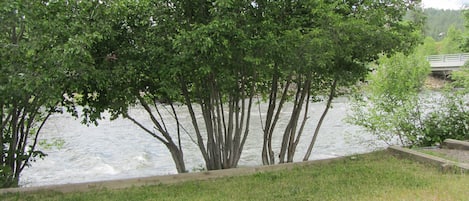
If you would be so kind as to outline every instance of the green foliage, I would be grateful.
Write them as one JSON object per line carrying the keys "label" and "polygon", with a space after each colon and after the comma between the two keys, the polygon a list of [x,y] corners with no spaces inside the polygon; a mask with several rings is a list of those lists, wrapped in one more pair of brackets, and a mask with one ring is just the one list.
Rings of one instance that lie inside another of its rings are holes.
{"label": "green foliage", "polygon": [[462,31],[457,29],[453,26],[449,26],[447,33],[443,40],[439,43],[439,48],[438,53],[441,54],[448,54],[461,53],[462,49],[463,40],[463,36]]}
{"label": "green foliage", "polygon": [[441,54],[454,54],[464,52],[467,48],[464,47],[465,38],[463,32],[453,26],[450,26],[447,31],[445,35],[441,40],[437,42],[432,38],[427,36],[420,47],[416,49],[417,55],[422,56],[434,55]]}
{"label": "green foliage", "polygon": [[464,93],[469,93],[469,62],[466,62],[464,66],[463,66],[457,71],[452,72],[451,77],[453,79],[453,83],[452,85],[460,90]]}
{"label": "green foliage", "polygon": [[428,146],[441,143],[446,139],[469,140],[469,103],[467,99],[469,92],[469,79],[468,68],[465,66],[458,71],[454,71],[451,76],[453,82],[449,84],[446,89],[442,92],[442,97],[430,104],[436,104],[437,106],[430,109],[423,120],[424,135],[421,138],[418,143],[422,146]]}
{"label": "green foliage", "polygon": [[426,37],[421,45],[417,48],[416,49],[416,56],[422,57],[424,58],[427,56],[431,55],[435,55],[440,54],[439,49],[437,43],[434,39],[430,37]]}
{"label": "green foliage", "polygon": [[417,57],[412,55],[408,56],[399,53],[389,58],[383,57],[380,60],[375,73],[371,74],[369,78],[369,83],[365,88],[365,97],[359,97],[355,103],[353,110],[353,115],[351,115],[349,121],[354,124],[361,126],[366,130],[376,135],[382,140],[390,144],[394,143],[398,140],[402,145],[413,144],[421,134],[420,121],[421,108],[419,108],[419,92],[429,71],[429,64],[425,61],[423,57]]}
{"label": "green foliage", "polygon": [[429,146],[442,143],[446,139],[469,140],[469,111],[468,102],[466,101],[464,96],[455,92],[445,92],[445,93],[441,100],[436,102],[438,105],[426,115],[422,123],[424,128],[423,130],[424,134],[418,141],[418,145],[423,146]]}
{"label": "green foliage", "polygon": [[[269,10],[274,15],[279,15],[273,23],[279,23],[275,27],[279,30],[290,30],[273,34],[287,43],[286,47],[279,43],[274,43],[264,49],[276,50],[280,53],[272,60],[273,72],[266,76],[272,81],[269,93],[269,105],[264,132],[263,164],[272,164],[276,155],[271,148],[269,140],[276,126],[276,112],[282,108],[283,100],[292,100],[296,106],[290,117],[290,122],[284,133],[281,150],[279,156],[282,163],[287,148],[288,150],[287,162],[292,160],[296,144],[301,134],[298,117],[301,112],[308,113],[308,105],[303,103],[302,97],[305,91],[309,93],[307,98],[317,99],[319,95],[331,94],[331,99],[337,95],[335,91],[337,87],[349,86],[355,83],[367,73],[366,63],[377,59],[379,54],[383,53],[391,55],[398,51],[408,51],[418,43],[420,36],[413,32],[421,26],[417,21],[403,21],[403,17],[407,10],[413,10],[416,2],[392,1],[387,1],[380,3],[369,1],[358,2],[354,1],[302,1],[291,3],[282,1],[286,9],[282,12],[276,13]],[[299,31],[298,37],[291,38],[285,33],[292,34],[291,30],[295,25]],[[291,82],[295,89],[289,91],[288,87]],[[310,43],[312,37],[321,42]],[[307,19],[317,19],[312,21]]]}
{"label": "green foliage", "polygon": [[[294,101],[297,109],[292,116],[291,133],[296,132],[296,125],[304,103],[308,102],[311,95],[314,99],[337,86],[350,86],[367,73],[365,64],[376,59],[379,53],[393,54],[397,51],[408,51],[418,43],[420,36],[413,32],[421,26],[420,21],[402,21],[407,10],[415,10],[418,1],[404,1],[390,0],[377,3],[370,1],[357,2],[353,1],[340,2],[327,0],[315,1],[252,1],[237,0],[223,1],[160,1],[148,0],[134,1],[123,0],[119,1],[103,1],[107,9],[97,13],[110,21],[94,21],[84,28],[85,32],[97,26],[102,28],[90,35],[87,58],[94,66],[83,74],[73,71],[74,75],[78,74],[77,83],[69,93],[81,97],[74,99],[82,106],[85,122],[96,122],[104,111],[109,110],[113,119],[121,115],[137,124],[172,150],[173,157],[178,156],[179,163],[184,163],[181,144],[177,142],[181,133],[170,133],[164,124],[166,120],[155,118],[159,106],[183,103],[189,111],[198,145],[209,169],[229,168],[236,166],[249,130],[250,112],[254,95],[268,96],[274,102],[285,86],[285,100]],[[148,128],[134,120],[127,112],[128,108],[138,104],[144,107],[156,129]],[[203,118],[196,118],[194,106],[200,106]],[[84,40],[77,40],[72,44],[82,44]],[[176,111],[173,119],[178,122]]]}
{"label": "green foliage", "polygon": [[14,186],[18,185],[20,174],[22,170],[30,165],[36,157],[42,157],[46,155],[36,149],[41,129],[51,114],[60,111],[60,107],[69,103],[64,99],[64,94],[72,94],[77,85],[84,80],[95,79],[92,75],[88,73],[93,61],[90,52],[91,45],[104,37],[100,32],[106,26],[87,26],[91,20],[96,22],[103,18],[104,5],[96,1],[78,1],[74,2],[62,1],[31,1],[15,0],[0,3],[2,25],[0,25],[0,56],[3,60],[0,64],[0,115],[1,119],[0,130],[0,165],[2,172],[3,187]]}
{"label": "green foliage", "polygon": [[368,88],[370,92],[376,93],[377,97],[385,96],[389,98],[389,103],[393,103],[396,105],[402,105],[400,101],[404,102],[410,99],[418,93],[422,86],[426,77],[429,72],[429,64],[422,58],[417,57],[413,55],[407,56],[401,53],[399,53],[391,57],[381,57],[378,61],[378,67],[375,73],[371,75],[369,80],[370,84]]}
{"label": "green foliage", "polygon": [[[350,86],[367,72],[365,63],[375,60],[380,53],[392,54],[397,51],[409,51],[418,41],[419,36],[413,33],[421,24],[401,20],[407,10],[413,10],[417,2],[390,0],[378,3],[370,1],[357,2],[353,1],[340,2],[327,0],[315,1],[200,1],[128,0],[106,1],[31,1],[17,0],[1,4],[1,51],[1,110],[2,162],[8,161],[16,179],[31,157],[41,153],[34,150],[40,129],[49,116],[63,106],[74,115],[78,116],[76,104],[83,106],[82,117],[85,123],[97,123],[104,111],[109,110],[113,119],[122,116],[128,118],[168,147],[180,171],[185,171],[178,123],[177,134],[170,133],[157,108],[162,105],[173,107],[173,119],[178,122],[177,114],[173,104],[183,102],[190,113],[198,145],[203,155],[208,169],[215,169],[236,167],[248,134],[253,95],[271,96],[271,101],[276,101],[278,89],[285,87],[285,100],[292,100],[297,104],[289,128],[295,134],[303,103],[308,103],[310,96],[317,96],[338,86]],[[147,112],[155,129],[145,127],[127,113],[128,108],[137,104],[141,105]],[[201,107],[202,118],[196,118],[193,108],[197,105]],[[32,134],[33,146],[28,152],[28,137]],[[15,156],[24,164],[14,165]],[[290,90],[292,85],[298,90]]]}
{"label": "green foliage", "polygon": [[447,32],[451,26],[460,31],[465,31],[464,11],[460,10],[443,10],[431,8],[426,8],[423,12],[426,17],[426,21],[424,31],[425,36],[430,37],[437,41],[444,39],[447,34]]}
{"label": "green foliage", "polygon": [[60,150],[64,147],[65,143],[65,140],[60,138],[54,138],[49,140],[43,139],[44,140],[39,140],[38,144],[45,149],[48,150],[55,148],[59,150]]}
{"label": "green foliage", "polygon": [[[459,53],[464,51],[468,51],[464,47],[464,40],[465,24],[464,19],[467,12],[460,10],[441,10],[430,8],[423,10],[424,15],[426,16],[426,20],[424,29],[423,34],[427,37],[433,38],[434,41],[436,41],[436,48],[432,51],[427,51],[427,55],[440,54],[446,54]],[[426,39],[424,45],[428,46],[433,46],[433,42],[430,42],[430,39]],[[430,50],[430,47],[424,48],[429,50]]]}
{"label": "green foliage", "polygon": [[[415,54],[408,57],[400,54],[393,57],[380,59],[376,73],[371,75],[369,79],[369,85],[365,86],[365,98],[361,97],[353,108],[354,113],[349,120],[354,124],[359,125],[388,143],[395,143],[398,138],[401,144],[406,145],[429,146],[442,143],[446,139],[450,138],[457,139],[469,139],[469,116],[467,98],[468,91],[467,79],[467,69],[463,67],[460,71],[453,72],[452,79],[454,80],[445,91],[441,92],[441,98],[432,98],[421,92],[420,90],[424,80],[428,74],[428,63],[422,59],[432,51],[435,43],[431,38],[427,38],[424,44],[417,48]],[[438,96],[439,92],[431,92]]]}
{"label": "green foliage", "polygon": [[[464,33],[462,45],[461,43],[461,49],[465,52],[469,51],[469,40],[467,32],[467,30],[466,30],[462,33]],[[467,28],[469,25],[469,11],[465,10],[463,13],[465,21],[465,27]]]}

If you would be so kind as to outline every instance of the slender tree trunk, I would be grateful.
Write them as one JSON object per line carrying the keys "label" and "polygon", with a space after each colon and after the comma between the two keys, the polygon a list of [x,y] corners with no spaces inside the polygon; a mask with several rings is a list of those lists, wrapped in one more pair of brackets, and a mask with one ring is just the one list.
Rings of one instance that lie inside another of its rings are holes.
{"label": "slender tree trunk", "polygon": [[[176,121],[177,127],[178,144],[178,149],[181,150],[181,156],[183,152],[182,151],[181,134],[181,129],[180,129],[182,125],[181,125],[176,111],[174,107],[174,104],[171,102],[170,104],[171,110]],[[185,168],[184,169],[185,171]]]}
{"label": "slender tree trunk", "polygon": [[246,142],[249,131],[250,122],[251,112],[253,103],[254,93],[254,84],[251,89],[251,91],[249,99],[248,108],[246,112],[247,114],[246,121],[246,125],[245,125],[243,137],[242,137],[240,145],[237,151],[237,152],[234,153],[236,157],[235,157],[234,161],[234,165],[236,165],[237,167],[245,142]]}
{"label": "slender tree trunk", "polygon": [[[185,168],[185,164],[182,149],[179,149],[177,145],[173,142],[171,138],[163,137],[159,136],[147,128],[135,119],[129,115],[125,115],[124,117],[130,120],[135,124],[145,131],[147,133],[154,137],[159,141],[163,143],[168,149],[170,152],[172,156],[173,161],[175,164],[178,173],[183,173],[188,171]],[[164,135],[169,135],[169,133],[165,133]]]}
{"label": "slender tree trunk", "polygon": [[[306,123],[308,110],[309,108],[309,100],[311,81],[311,76],[308,76],[304,87],[301,96],[295,116],[289,143],[287,155],[287,162],[289,163],[293,162],[293,160],[296,150],[297,144],[298,144],[302,134],[303,129]],[[304,109],[304,116],[299,131],[297,131],[297,127],[299,122],[299,117],[301,113],[302,110],[303,112],[303,106],[306,101],[306,106]]]}
{"label": "slender tree trunk", "polygon": [[266,116],[266,120],[265,125],[263,130],[264,132],[263,144],[262,155],[262,160],[264,165],[269,165],[274,163],[273,158],[270,157],[272,151],[270,146],[269,143],[271,143],[271,138],[270,134],[271,126],[275,108],[276,107],[278,84],[278,75],[276,74],[275,73],[272,79],[272,84],[269,97],[269,101],[268,108]]}
{"label": "slender tree trunk", "polygon": [[1,168],[4,164],[4,154],[5,156],[4,147],[4,133],[7,120],[8,122],[9,116],[5,117],[4,104],[1,100],[0,102],[0,139],[0,166]]}
{"label": "slender tree trunk", "polygon": [[8,155],[7,160],[8,162],[7,163],[9,167],[12,174],[12,175],[16,175],[14,174],[15,166],[15,159],[16,147],[18,135],[18,127],[19,115],[19,110],[16,105],[13,108],[13,115],[11,120],[10,129],[9,127],[11,134],[11,142],[10,140]]}
{"label": "slender tree trunk", "polygon": [[[303,109],[303,105],[308,94],[310,89],[311,75],[307,75],[305,81],[302,81],[301,77],[298,78],[299,81],[297,87],[296,97],[294,103],[294,107],[288,124],[285,129],[283,138],[281,146],[281,150],[279,156],[280,163],[289,162],[293,162],[293,158],[295,153],[295,142],[297,137],[299,137],[297,134],[297,129],[299,121],[299,117]],[[287,159],[285,162],[285,155]]]}
{"label": "slender tree trunk", "polygon": [[[189,91],[189,84],[184,81],[184,77],[180,77],[181,85],[181,90],[186,104],[188,108],[197,137],[197,143],[201,151],[204,158],[207,170],[223,169],[236,167],[242,152],[249,130],[250,111],[252,107],[253,98],[255,83],[249,83],[252,78],[250,73],[247,77],[243,74],[243,69],[238,69],[239,66],[233,66],[234,82],[228,86],[224,80],[220,80],[216,71],[214,71],[203,78],[203,82],[196,81],[198,86],[190,89],[196,91]],[[199,103],[201,110],[202,118],[197,119],[192,108],[194,103]],[[249,97],[249,103],[246,102],[248,97]],[[199,123],[204,126],[199,127]]]}
{"label": "slender tree trunk", "polygon": [[[138,96],[138,100],[145,110],[149,116],[155,128],[162,136],[158,135],[151,130],[147,128],[142,124],[128,114],[125,114],[124,117],[130,120],[142,129],[147,133],[154,137],[159,141],[163,143],[167,147],[171,154],[176,167],[178,173],[183,173],[188,171],[185,169],[185,165],[180,139],[180,135],[178,132],[178,142],[179,146],[175,143],[168,130],[166,126],[155,102],[154,101],[154,106],[159,116],[160,120],[155,117],[150,107],[146,101],[143,97]],[[174,114],[175,112],[174,107],[172,106]],[[177,116],[175,116],[177,123],[178,121]],[[179,127],[179,122],[178,125]]]}
{"label": "slender tree trunk", "polygon": [[287,99],[288,95],[289,88],[292,80],[292,74],[290,74],[287,79],[281,95],[280,101],[278,107],[276,107],[277,100],[278,84],[278,79],[277,75],[274,75],[271,90],[271,94],[269,98],[269,103],[265,126],[264,131],[264,138],[265,150],[263,147],[263,159],[264,165],[268,165],[275,164],[275,155],[272,148],[272,136],[278,121],[280,117],[281,110],[283,109],[283,106]]}
{"label": "slender tree trunk", "polygon": [[[235,109],[236,105],[235,103],[236,101],[233,96],[229,99],[228,108],[228,120],[227,124],[228,124],[227,128],[225,132],[225,149],[230,149],[230,150],[234,149],[234,146],[232,140],[234,131],[234,121]],[[230,152],[225,152],[223,156],[227,159],[231,157],[229,153]]]}
{"label": "slender tree trunk", "polygon": [[230,150],[225,150],[223,146],[224,142],[224,138],[223,127],[222,119],[224,119],[224,113],[222,112],[223,104],[220,97],[221,97],[220,93],[221,93],[217,86],[217,82],[214,82],[212,99],[213,99],[214,106],[212,110],[216,118],[213,119],[215,127],[214,126],[214,131],[216,138],[216,157],[219,169],[225,168],[226,164],[226,160],[223,156],[225,151],[226,152]]}
{"label": "slender tree trunk", "polygon": [[[31,145],[31,150],[36,150],[36,147],[39,140],[39,134],[41,131],[43,127],[49,118],[53,113],[52,109],[50,110],[49,110],[47,114],[41,122],[39,126],[35,132],[33,139],[33,141]],[[24,171],[23,170],[27,165],[27,163],[23,163],[22,168],[21,166],[20,172]],[[27,158],[29,159],[29,158],[33,157],[33,152],[30,152]],[[39,110],[40,108],[36,109]]]}
{"label": "slender tree trunk", "polygon": [[[311,93],[310,89],[308,92],[305,109],[303,118],[302,123],[300,129],[298,133],[298,135],[292,147],[292,148],[293,153],[296,149],[297,145],[298,145],[304,130],[304,128],[306,124],[308,117],[309,108]],[[292,163],[293,158],[289,159]]]}
{"label": "slender tree trunk", "polygon": [[330,89],[330,93],[328,97],[327,103],[324,111],[319,120],[313,135],[313,137],[305,155],[303,159],[303,161],[308,161],[316,141],[318,134],[326,115],[327,115],[333,99],[334,98],[337,85],[337,79],[334,79]]}
{"label": "slender tree trunk", "polygon": [[205,145],[201,134],[192,104],[192,102],[190,98],[186,83],[182,77],[181,79],[181,87],[185,102],[185,103],[187,107],[191,118],[192,124],[196,133],[197,143],[198,147],[201,152],[205,162],[205,164],[209,164],[209,156],[207,150],[205,149]]}
{"label": "slender tree trunk", "polygon": [[282,140],[280,152],[279,157],[279,163],[285,163],[285,157],[288,147],[290,147],[292,140],[295,136],[295,130],[297,122],[297,119],[301,110],[301,106],[302,102],[299,99],[301,91],[302,91],[301,86],[301,80],[300,83],[297,83],[297,90],[293,108],[292,111],[292,115],[291,115],[288,123],[286,128],[285,128]]}
{"label": "slender tree trunk", "polygon": [[183,154],[182,150],[178,148],[178,147],[176,144],[172,143],[165,143],[166,146],[170,152],[176,167],[178,173],[183,173],[187,172],[185,165]]}

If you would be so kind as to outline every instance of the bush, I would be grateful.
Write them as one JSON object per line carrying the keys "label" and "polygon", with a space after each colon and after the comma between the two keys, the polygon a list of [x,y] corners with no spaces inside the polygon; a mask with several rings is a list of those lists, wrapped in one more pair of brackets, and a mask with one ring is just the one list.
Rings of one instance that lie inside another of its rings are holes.
{"label": "bush", "polygon": [[17,187],[17,179],[15,179],[13,175],[10,167],[6,166],[0,166],[0,188],[15,187]]}
{"label": "bush", "polygon": [[416,55],[407,56],[401,53],[399,53],[389,58],[384,56],[379,59],[376,72],[370,75],[368,79],[368,85],[364,85],[365,96],[360,96],[355,99],[352,108],[352,114],[348,118],[348,122],[362,127],[367,131],[375,135],[381,140],[388,144],[393,144],[410,145],[415,144],[416,136],[422,136],[422,132],[420,122],[421,112],[419,107],[419,93],[425,79],[430,71],[429,63]]}
{"label": "bush", "polygon": [[429,112],[423,120],[423,131],[424,135],[416,142],[420,146],[431,146],[442,142],[446,139],[469,140],[469,108],[467,104],[464,100],[464,96],[455,92],[451,93],[447,92],[444,97],[439,107]]}
{"label": "bush", "polygon": [[[352,108],[352,113],[348,118],[349,123],[360,126],[388,144],[399,144],[407,146],[431,146],[441,143],[446,139],[469,140],[469,105],[467,100],[469,92],[469,68],[465,67],[461,71],[453,72],[452,78],[454,82],[449,85],[446,91],[442,92],[442,97],[427,104],[430,98],[422,96],[421,88],[424,80],[429,73],[429,64],[419,60],[417,56],[406,56],[402,54],[397,54],[390,58],[380,58],[376,73],[370,75],[369,84],[365,86],[365,96],[358,96]],[[431,96],[436,95],[432,92]]]}

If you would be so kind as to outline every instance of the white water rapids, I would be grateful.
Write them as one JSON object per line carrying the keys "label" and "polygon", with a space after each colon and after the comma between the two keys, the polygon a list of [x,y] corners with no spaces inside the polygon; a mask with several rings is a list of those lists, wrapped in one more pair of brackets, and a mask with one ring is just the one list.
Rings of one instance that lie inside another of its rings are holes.
{"label": "white water rapids", "polygon": [[[48,155],[43,159],[39,159],[23,171],[20,182],[20,186],[35,186],[95,181],[172,174],[177,173],[176,169],[169,153],[164,145],[128,120],[120,119],[112,121],[106,120],[100,121],[98,127],[81,125],[80,121],[67,114],[58,114],[51,117],[42,131],[40,138],[48,143],[59,142],[60,146],[38,146]],[[349,107],[348,99],[342,97],[335,100],[323,124],[310,160],[328,158],[368,152],[385,147],[384,144],[376,143],[375,137],[362,131],[358,127],[347,124],[343,121]],[[253,109],[251,120],[250,133],[244,148],[239,165],[244,166],[252,166],[261,165],[262,132],[259,114],[265,119],[265,104],[261,104],[263,110],[259,113],[257,104]],[[301,141],[297,148],[295,161],[301,160],[311,139],[317,122],[324,109],[325,103],[315,103],[310,105],[309,118]],[[188,134],[182,133],[182,141],[186,168],[190,171],[197,171],[204,167],[203,160],[197,147],[190,139]],[[293,105],[286,105],[283,111],[284,118],[280,119],[274,138],[275,153],[278,154],[282,133]],[[130,112],[150,128],[153,128],[143,109],[135,108]],[[186,129],[191,132],[190,118],[187,113],[183,113],[180,117]],[[166,122],[168,128],[174,130],[175,122]],[[181,111],[186,109],[182,106]]]}

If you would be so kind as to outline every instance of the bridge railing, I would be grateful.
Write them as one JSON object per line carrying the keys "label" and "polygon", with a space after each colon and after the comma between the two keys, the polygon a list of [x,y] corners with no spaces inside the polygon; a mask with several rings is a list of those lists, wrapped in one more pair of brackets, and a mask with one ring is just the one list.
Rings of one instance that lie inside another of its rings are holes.
{"label": "bridge railing", "polygon": [[450,71],[457,70],[461,67],[465,65],[466,61],[468,61],[469,59],[469,53],[462,53],[458,54],[454,54],[438,55],[433,55],[427,56],[427,60],[430,64],[432,72],[443,71]]}
{"label": "bridge railing", "polygon": [[432,63],[435,62],[464,62],[468,60],[469,60],[469,53],[463,53],[459,54],[454,54],[436,55],[431,55],[427,57],[427,60]]}

